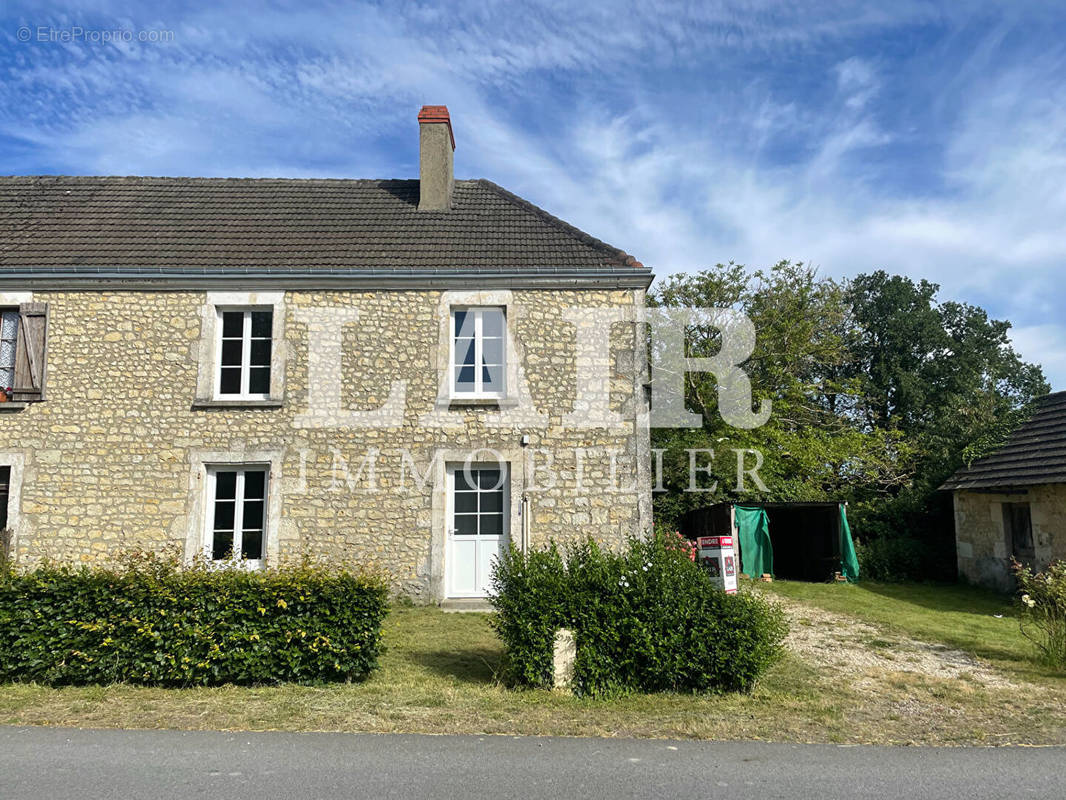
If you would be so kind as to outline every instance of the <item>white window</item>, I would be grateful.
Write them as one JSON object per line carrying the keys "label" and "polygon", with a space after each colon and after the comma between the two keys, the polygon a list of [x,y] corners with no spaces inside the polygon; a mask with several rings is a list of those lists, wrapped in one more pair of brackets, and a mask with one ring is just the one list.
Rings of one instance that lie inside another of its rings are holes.
{"label": "white window", "polygon": [[218,310],[219,319],[217,394],[220,399],[268,399],[270,394],[272,346],[273,308],[236,309],[222,308]]}
{"label": "white window", "polygon": [[17,309],[0,310],[0,392],[8,393],[13,388],[16,358],[16,343],[19,324],[19,314]]}
{"label": "white window", "polygon": [[266,508],[269,473],[267,466],[218,466],[208,468],[208,493],[207,525],[205,533],[204,554],[211,562],[230,562],[253,568],[262,567],[266,542]]}
{"label": "white window", "polygon": [[496,399],[503,398],[506,393],[505,313],[503,308],[495,307],[479,308],[453,308],[451,312],[451,380],[452,396],[458,398],[483,398]]}

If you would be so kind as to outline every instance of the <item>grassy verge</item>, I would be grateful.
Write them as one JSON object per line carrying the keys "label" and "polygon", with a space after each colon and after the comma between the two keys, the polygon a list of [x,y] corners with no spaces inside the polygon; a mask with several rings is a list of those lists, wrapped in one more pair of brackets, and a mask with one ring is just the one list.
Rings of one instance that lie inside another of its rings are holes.
{"label": "grassy verge", "polygon": [[[385,630],[387,650],[378,672],[364,684],[311,688],[294,686],[165,690],[124,686],[59,688],[19,684],[0,685],[0,723],[108,727],[254,730],[412,732],[653,737],[868,743],[1048,743],[1066,740],[1066,691],[999,692],[974,682],[900,674],[883,674],[874,687],[856,685],[810,662],[791,655],[773,669],[751,695],[699,696],[668,695],[638,696],[609,701],[590,701],[545,691],[511,691],[494,679],[502,653],[484,615],[445,614],[435,609],[398,609],[389,615]],[[773,591],[800,591],[777,583]]]}
{"label": "grassy verge", "polygon": [[639,696],[613,701],[588,701],[549,691],[513,691],[497,683],[495,676],[502,652],[484,614],[446,614],[434,609],[397,609],[387,618],[385,633],[387,650],[379,670],[367,683],[312,688],[289,685],[258,688],[229,687],[170,690],[124,686],[51,688],[18,684],[0,685],[0,723],[149,728],[294,730],[654,737],[820,739],[835,732],[844,737],[843,709],[814,688],[817,676],[797,659],[784,662],[752,696],[697,697],[673,695]]}

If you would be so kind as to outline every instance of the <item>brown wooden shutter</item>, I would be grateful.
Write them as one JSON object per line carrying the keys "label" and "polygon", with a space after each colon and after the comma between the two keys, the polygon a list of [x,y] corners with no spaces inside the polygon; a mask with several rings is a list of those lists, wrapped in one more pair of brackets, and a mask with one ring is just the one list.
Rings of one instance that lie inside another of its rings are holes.
{"label": "brown wooden shutter", "polygon": [[46,371],[48,303],[25,303],[19,306],[19,321],[16,345],[16,357],[12,401],[30,402],[44,400]]}

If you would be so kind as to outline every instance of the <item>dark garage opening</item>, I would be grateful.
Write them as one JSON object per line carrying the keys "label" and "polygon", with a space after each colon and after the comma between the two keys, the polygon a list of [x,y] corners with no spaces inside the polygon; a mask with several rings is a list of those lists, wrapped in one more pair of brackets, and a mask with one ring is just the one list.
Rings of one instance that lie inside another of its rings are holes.
{"label": "dark garage opening", "polygon": [[830,579],[840,567],[840,551],[839,513],[837,504],[817,503],[781,503],[777,504],[761,504],[767,513],[773,552],[775,576],[782,579],[818,582]]}
{"label": "dark garage opening", "polygon": [[[830,502],[777,502],[768,503],[736,504],[748,508],[761,508],[766,512],[772,550],[774,576],[781,579],[815,582],[830,580],[841,567],[840,504]],[[700,536],[737,535],[733,525],[733,503],[720,503],[689,512],[682,517],[680,531],[687,538],[694,540]]]}

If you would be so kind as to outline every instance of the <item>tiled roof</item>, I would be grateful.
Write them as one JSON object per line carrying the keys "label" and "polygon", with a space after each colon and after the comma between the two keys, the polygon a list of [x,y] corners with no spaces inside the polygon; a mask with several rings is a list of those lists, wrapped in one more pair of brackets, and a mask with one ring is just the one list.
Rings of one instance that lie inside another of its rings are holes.
{"label": "tiled roof", "polygon": [[1043,484],[1066,483],[1066,392],[1058,392],[1039,399],[1031,417],[1014,432],[1003,446],[993,453],[958,471],[940,487],[945,490],[970,489],[1020,488]]}
{"label": "tiled roof", "polygon": [[651,274],[633,257],[594,238],[486,180],[458,180],[455,184],[451,211],[418,211],[418,180],[349,180],[27,176],[0,178],[0,273],[111,272],[185,269],[212,274],[253,270],[517,271],[562,273],[588,271]]}

